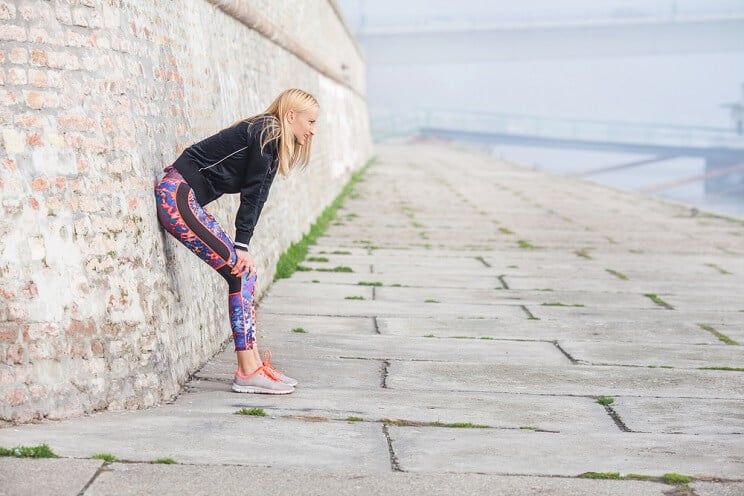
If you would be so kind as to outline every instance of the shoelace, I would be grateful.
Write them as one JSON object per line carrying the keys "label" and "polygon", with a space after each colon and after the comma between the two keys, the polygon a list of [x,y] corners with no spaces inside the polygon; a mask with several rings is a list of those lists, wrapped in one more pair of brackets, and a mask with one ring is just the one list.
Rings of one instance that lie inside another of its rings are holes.
{"label": "shoelace", "polygon": [[245,375],[241,374],[236,370],[236,375],[245,379],[249,379],[253,377],[258,374],[263,373],[269,379],[275,382],[281,382],[279,378],[269,369],[263,365],[258,367],[255,371],[249,374]]}
{"label": "shoelace", "polygon": [[264,356],[263,367],[267,369],[271,374],[279,380],[281,380],[277,378],[284,375],[272,366],[271,365],[271,350],[264,350],[263,355]]}

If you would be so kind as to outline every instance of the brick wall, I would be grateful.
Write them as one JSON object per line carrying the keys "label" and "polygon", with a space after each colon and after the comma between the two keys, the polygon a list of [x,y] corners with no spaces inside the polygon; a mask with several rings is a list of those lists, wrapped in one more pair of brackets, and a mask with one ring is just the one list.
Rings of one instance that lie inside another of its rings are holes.
{"label": "brick wall", "polygon": [[[162,171],[187,146],[244,116],[260,113],[283,88],[300,87],[313,93],[322,104],[313,159],[307,171],[275,182],[251,244],[259,270],[259,295],[270,283],[279,254],[300,237],[349,177],[371,154],[364,85],[364,61],[328,0],[253,2],[249,3],[281,38],[273,41],[208,0],[0,0],[0,345],[0,420],[16,422],[66,417],[102,409],[142,408],[175,396],[186,378],[223,346],[230,337],[224,281],[205,264],[165,234],[156,222],[153,188]],[[209,209],[231,234],[237,197],[222,197]],[[331,75],[318,70],[310,58],[330,69]]]}

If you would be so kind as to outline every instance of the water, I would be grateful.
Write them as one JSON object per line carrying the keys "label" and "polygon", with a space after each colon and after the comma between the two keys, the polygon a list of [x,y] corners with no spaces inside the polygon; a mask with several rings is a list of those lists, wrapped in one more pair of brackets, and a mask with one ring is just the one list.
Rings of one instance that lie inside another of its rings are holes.
{"label": "water", "polygon": [[[604,168],[652,158],[648,155],[624,154],[499,145],[491,147],[491,152],[494,156],[538,169],[545,170],[567,176],[573,176]],[[688,158],[682,157],[643,165],[631,168],[582,176],[583,179],[623,190],[638,191],[701,175],[705,172],[704,160],[699,158]],[[744,219],[744,195],[740,192],[738,197],[730,196],[705,195],[703,181],[693,181],[647,194],[656,196],[689,205],[705,211]]]}

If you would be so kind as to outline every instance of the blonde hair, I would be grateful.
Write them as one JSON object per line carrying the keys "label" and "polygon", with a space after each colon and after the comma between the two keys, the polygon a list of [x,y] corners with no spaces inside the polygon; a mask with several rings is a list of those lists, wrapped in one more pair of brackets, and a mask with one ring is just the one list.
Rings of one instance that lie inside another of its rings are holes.
{"label": "blonde hair", "polygon": [[314,107],[319,107],[317,100],[311,94],[299,89],[294,88],[282,91],[265,111],[261,114],[238,121],[233,126],[243,122],[256,123],[259,119],[266,120],[260,138],[260,145],[263,150],[266,145],[276,140],[279,160],[279,171],[285,178],[294,167],[304,168],[309,162],[313,139],[312,135],[307,138],[304,145],[299,145],[294,138],[291,128],[285,118],[290,109],[296,113],[304,112]]}

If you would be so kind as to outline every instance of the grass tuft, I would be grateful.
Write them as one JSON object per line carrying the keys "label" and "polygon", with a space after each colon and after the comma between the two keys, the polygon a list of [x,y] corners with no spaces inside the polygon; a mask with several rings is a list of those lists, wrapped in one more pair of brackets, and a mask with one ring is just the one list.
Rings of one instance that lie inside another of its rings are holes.
{"label": "grass tuft", "polygon": [[326,257],[309,257],[305,259],[307,260],[305,261],[312,262],[327,262],[330,260]]}
{"label": "grass tuft", "polygon": [[60,458],[45,444],[31,447],[21,446],[16,446],[18,447],[8,449],[0,447],[0,457],[4,456],[22,458]]}
{"label": "grass tuft", "polygon": [[349,273],[354,271],[354,270],[347,266],[337,266],[333,268],[321,268],[315,269],[316,271],[325,272],[345,272]]}
{"label": "grass tuft", "polygon": [[116,462],[117,458],[114,456],[110,454],[104,453],[99,453],[101,454],[97,454],[90,457],[92,459],[100,459],[110,463]]}
{"label": "grass tuft", "polygon": [[730,345],[738,346],[739,344],[738,342],[732,339],[710,326],[703,324],[698,323],[697,325],[702,329],[711,333],[712,334],[725,344]]}
{"label": "grass tuft", "polygon": [[246,408],[241,409],[235,412],[236,415],[243,415],[250,416],[265,417],[267,416],[266,412],[261,408],[252,408],[250,409]]}
{"label": "grass tuft", "polygon": [[699,367],[698,370],[708,370],[727,371],[744,372],[744,368],[724,367]]}
{"label": "grass tuft", "polygon": [[363,296],[346,296],[345,299],[348,300],[365,300],[365,297]]}
{"label": "grass tuft", "polygon": [[601,405],[606,406],[610,405],[614,402],[614,398],[610,397],[607,397],[601,396],[597,398],[596,402]]}
{"label": "grass tuft", "polygon": [[177,463],[174,459],[170,458],[161,458],[154,460],[150,463],[157,464],[177,464]]}
{"label": "grass tuft", "polygon": [[538,247],[525,240],[518,240],[518,244],[519,248],[524,249],[537,249]]}
{"label": "grass tuft", "polygon": [[575,249],[574,254],[582,258],[584,258],[589,260],[593,259],[592,258],[586,251],[582,249],[583,250],[576,250]]}
{"label": "grass tuft", "polygon": [[705,265],[709,267],[713,268],[720,272],[721,274],[728,275],[732,275],[733,273],[722,268],[712,263],[706,263]]}
{"label": "grass tuft", "polygon": [[674,308],[658,296],[658,295],[650,293],[649,293],[642,295],[648,298],[653,302],[658,305],[664,307],[668,309],[674,309]]}
{"label": "grass tuft", "polygon": [[619,472],[607,473],[587,472],[579,476],[580,478],[593,479],[604,479],[617,480],[621,478]]}
{"label": "grass tuft", "polygon": [[629,278],[624,274],[618,271],[611,269],[605,269],[607,272],[613,275],[622,280],[629,280]]}
{"label": "grass tuft", "polygon": [[545,306],[566,307],[583,307],[586,305],[580,304],[565,304],[558,302],[550,302],[546,303],[543,303],[540,305]]}
{"label": "grass tuft", "polygon": [[501,233],[509,235],[514,234],[514,232],[509,229],[505,227],[500,227],[499,230]]}
{"label": "grass tuft", "polygon": [[292,329],[292,332],[297,333],[307,333],[307,331],[300,327],[297,327]]}
{"label": "grass tuft", "polygon": [[363,422],[364,420],[364,419],[360,417],[350,416],[345,419],[345,420],[349,422]]}
{"label": "grass tuft", "polygon": [[441,303],[438,300],[434,299],[427,299],[426,298],[425,303]]}
{"label": "grass tuft", "polygon": [[662,476],[662,479],[668,484],[687,484],[693,480],[693,478],[689,476],[684,475],[675,473],[667,473]]}
{"label": "grass tuft", "polygon": [[378,281],[373,282],[365,281],[361,281],[357,283],[357,284],[361,286],[372,286],[379,287],[383,286],[383,283]]}

